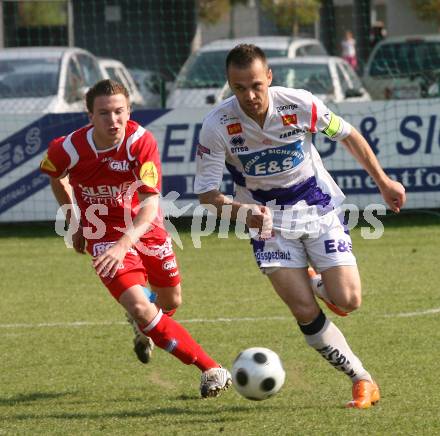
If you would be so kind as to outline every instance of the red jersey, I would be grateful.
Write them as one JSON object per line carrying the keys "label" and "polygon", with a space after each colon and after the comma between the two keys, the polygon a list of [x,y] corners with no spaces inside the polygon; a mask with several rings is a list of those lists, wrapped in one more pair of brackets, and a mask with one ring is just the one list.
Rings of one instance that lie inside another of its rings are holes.
{"label": "red jersey", "polygon": [[[122,234],[115,227],[125,228],[124,211],[133,219],[137,212],[139,204],[138,193],[159,193],[161,188],[161,168],[157,144],[152,134],[133,121],[129,120],[125,130],[125,135],[122,141],[111,148],[104,150],[97,150],[93,140],[93,125],[88,125],[64,137],[56,138],[50,143],[47,154],[39,166],[42,171],[53,177],[59,178],[69,174],[69,182],[73,188],[76,201],[81,212],[81,221],[84,227],[91,227],[99,230],[95,225],[97,217],[105,223],[105,235],[98,236],[97,239],[112,239],[119,238]],[[154,227],[146,236],[154,236],[155,230],[158,226],[163,228],[162,217],[158,216],[153,223]]]}

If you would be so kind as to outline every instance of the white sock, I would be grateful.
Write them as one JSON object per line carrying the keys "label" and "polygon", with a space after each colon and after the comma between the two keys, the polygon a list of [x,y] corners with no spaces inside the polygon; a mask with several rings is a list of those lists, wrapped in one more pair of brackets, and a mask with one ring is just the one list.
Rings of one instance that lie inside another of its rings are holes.
{"label": "white sock", "polygon": [[312,323],[305,325],[299,325],[301,330],[304,334],[306,342],[315,349],[333,366],[337,369],[345,373],[354,382],[361,380],[365,380],[372,381],[371,375],[365,370],[359,358],[353,353],[341,331],[331,321],[327,319],[322,311],[320,314]]}

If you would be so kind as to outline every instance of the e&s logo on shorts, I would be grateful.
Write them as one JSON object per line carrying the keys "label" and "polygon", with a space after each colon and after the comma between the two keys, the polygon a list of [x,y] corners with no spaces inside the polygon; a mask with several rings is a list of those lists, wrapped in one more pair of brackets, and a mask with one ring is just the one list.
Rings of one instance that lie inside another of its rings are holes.
{"label": "e&s logo on shorts", "polygon": [[154,162],[150,161],[144,163],[141,167],[140,172],[140,177],[142,181],[145,185],[149,187],[154,188],[157,186],[158,180],[158,172]]}

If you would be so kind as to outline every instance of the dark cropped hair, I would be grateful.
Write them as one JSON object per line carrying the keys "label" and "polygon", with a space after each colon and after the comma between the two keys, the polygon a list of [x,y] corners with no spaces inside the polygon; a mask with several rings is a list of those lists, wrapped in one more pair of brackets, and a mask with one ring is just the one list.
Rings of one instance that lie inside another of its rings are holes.
{"label": "dark cropped hair", "polygon": [[100,96],[109,96],[119,94],[123,94],[126,98],[129,103],[129,94],[125,86],[118,82],[109,79],[105,79],[98,82],[92,87],[88,91],[86,94],[86,105],[89,112],[92,113],[95,99]]}
{"label": "dark cropped hair", "polygon": [[251,44],[239,44],[232,49],[228,54],[226,60],[226,72],[231,64],[239,68],[246,68],[250,66],[256,59],[260,59],[263,64],[267,65],[267,61],[266,56],[263,50],[259,47],[255,45]]}

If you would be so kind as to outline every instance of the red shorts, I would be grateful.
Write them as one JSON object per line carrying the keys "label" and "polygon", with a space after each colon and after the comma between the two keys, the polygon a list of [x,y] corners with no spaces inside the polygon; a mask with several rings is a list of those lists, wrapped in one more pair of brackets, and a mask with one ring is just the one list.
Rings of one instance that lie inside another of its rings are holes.
{"label": "red shorts", "polygon": [[[137,284],[144,286],[147,281],[152,285],[159,287],[172,287],[177,286],[180,282],[180,276],[176,259],[172,246],[171,239],[167,234],[151,237],[140,241],[132,248],[127,253],[122,264],[113,278],[103,277],[100,276],[101,281],[109,290],[115,299],[119,300],[120,296],[127,288]],[[116,242],[107,240],[89,241],[87,249],[92,256],[98,256]]]}

